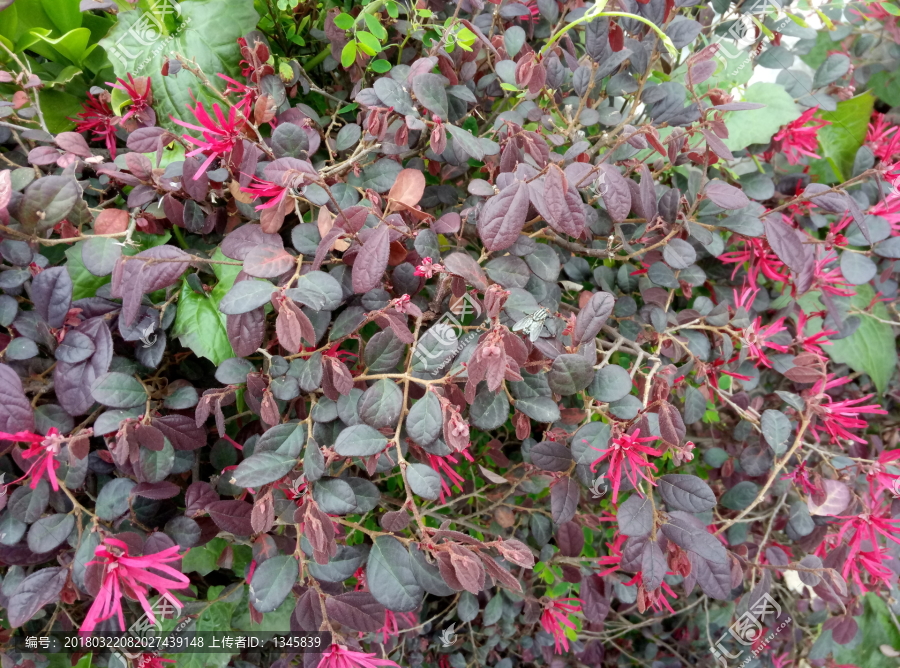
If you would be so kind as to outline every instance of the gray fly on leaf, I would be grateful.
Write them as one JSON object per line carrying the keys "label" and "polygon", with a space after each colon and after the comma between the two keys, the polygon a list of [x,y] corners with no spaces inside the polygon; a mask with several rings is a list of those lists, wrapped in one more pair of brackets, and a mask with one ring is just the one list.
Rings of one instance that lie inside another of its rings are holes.
{"label": "gray fly on leaf", "polygon": [[528,335],[530,340],[533,342],[537,341],[540,336],[545,320],[552,314],[548,309],[541,307],[534,312],[527,315],[513,325],[512,331],[525,331]]}

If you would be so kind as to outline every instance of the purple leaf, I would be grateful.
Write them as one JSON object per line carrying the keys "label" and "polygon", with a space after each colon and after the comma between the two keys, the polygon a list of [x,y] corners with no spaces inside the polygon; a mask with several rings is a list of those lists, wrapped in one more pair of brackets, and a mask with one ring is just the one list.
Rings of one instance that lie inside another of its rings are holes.
{"label": "purple leaf", "polygon": [[381,285],[384,273],[387,268],[390,255],[390,228],[386,225],[380,225],[368,235],[362,247],[354,259],[352,271],[352,282],[354,293],[363,294]]}
{"label": "purple leaf", "polygon": [[18,628],[27,622],[44,606],[57,600],[67,578],[67,569],[52,567],[38,570],[22,580],[9,598],[7,609],[9,623],[12,628]]}
{"label": "purple leaf", "polygon": [[701,479],[693,475],[669,474],[661,477],[657,488],[666,504],[672,509],[693,513],[700,513],[713,509],[716,504],[716,498],[711,488]]}
{"label": "purple leaf", "polygon": [[111,287],[111,295],[123,299],[122,316],[126,325],[131,325],[138,313],[142,296],[173,285],[187,268],[191,256],[174,246],[164,245],[148,249],[132,257],[126,256],[120,257],[113,272],[113,279]]}
{"label": "purple leaf", "polygon": [[573,333],[573,344],[577,345],[583,342],[592,340],[600,331],[612,312],[616,300],[610,293],[604,292],[595,292],[587,303],[578,314]]}
{"label": "purple leaf", "polygon": [[633,493],[627,500],[620,505],[616,517],[620,531],[623,535],[633,537],[648,536],[651,532],[653,526],[654,516],[652,503],[649,499]]}
{"label": "purple leaf", "polygon": [[464,252],[454,252],[445,258],[443,263],[446,269],[452,273],[462,277],[465,280],[479,290],[486,290],[488,286],[487,277],[484,271],[481,267],[471,256]]}
{"label": "purple leaf", "polygon": [[266,246],[283,249],[283,243],[279,234],[270,234],[263,232],[261,226],[257,224],[245,224],[231,232],[227,235],[221,245],[221,250],[223,254],[232,259],[243,261],[250,252],[258,246]]}
{"label": "purple leaf", "polygon": [[224,500],[210,503],[206,506],[206,510],[219,528],[236,536],[249,536],[253,534],[250,517],[252,512],[253,506],[248,502],[236,500]]}
{"label": "purple leaf", "polygon": [[730,210],[743,208],[748,205],[750,201],[741,189],[730,185],[718,179],[714,179],[708,183],[703,193],[719,207]]}
{"label": "purple leaf", "polygon": [[569,521],[574,517],[580,497],[580,485],[574,480],[566,476],[553,483],[551,487],[551,515],[554,522],[558,524],[562,524]]}
{"label": "purple leaf", "polygon": [[71,304],[73,284],[68,271],[66,267],[52,267],[41,272],[32,280],[32,300],[36,309],[51,328],[57,329],[63,326]]}
{"label": "purple leaf", "polygon": [[479,213],[477,227],[479,235],[488,251],[493,251],[505,250],[514,244],[523,228],[528,211],[529,201],[529,186],[520,181],[515,181],[499,193],[488,199]]}
{"label": "purple leaf", "polygon": [[529,191],[532,203],[553,229],[564,234],[577,238],[581,236],[586,222],[583,202],[576,188],[569,183],[563,171],[557,165],[551,165],[546,176],[543,180],[543,189],[540,180],[534,181],[529,184]]}
{"label": "purple leaf", "polygon": [[108,371],[112,359],[113,342],[105,317],[99,316],[85,321],[74,330],[83,334],[90,338],[94,345],[94,353],[83,361],[74,364],[58,361],[54,373],[54,389],[60,405],[72,416],[82,415],[88,411],[94,403],[91,393],[91,387],[97,378]]}
{"label": "purple leaf", "polygon": [[664,577],[668,568],[666,559],[656,541],[650,540],[645,543],[641,557],[641,563],[642,581],[644,586],[647,591],[653,591],[661,586]]}
{"label": "purple leaf", "polygon": [[5,364],[0,363],[0,430],[9,433],[15,433],[21,431],[34,431],[34,419],[33,410],[30,402],[25,395],[21,380],[14,370]]}
{"label": "purple leaf", "polygon": [[803,242],[808,239],[806,234],[787,225],[780,218],[780,214],[765,216],[764,221],[767,241],[772,249],[781,261],[797,274],[801,273],[814,262],[814,253],[813,246]]}
{"label": "purple leaf", "polygon": [[631,190],[628,185],[628,180],[624,178],[615,166],[602,163],[599,167],[601,171],[598,180],[598,188],[608,213],[614,222],[621,223],[627,218],[632,206]]}

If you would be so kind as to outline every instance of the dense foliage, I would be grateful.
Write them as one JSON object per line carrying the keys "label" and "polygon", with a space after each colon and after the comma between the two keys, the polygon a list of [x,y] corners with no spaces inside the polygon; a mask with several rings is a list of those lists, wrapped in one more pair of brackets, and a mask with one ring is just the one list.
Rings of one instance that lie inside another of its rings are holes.
{"label": "dense foliage", "polygon": [[[326,651],[282,654],[278,666],[737,666],[894,666],[900,649],[900,484],[897,265],[900,249],[900,82],[900,6],[890,2],[810,4],[719,0],[503,0],[327,2],[276,0],[0,0],[0,556],[1,666],[121,666],[107,654],[29,654],[9,638],[50,632],[119,633],[163,595],[200,631],[331,632]],[[269,666],[274,658],[238,650],[177,655],[177,666]],[[165,659],[147,653],[133,664],[161,668]]]}

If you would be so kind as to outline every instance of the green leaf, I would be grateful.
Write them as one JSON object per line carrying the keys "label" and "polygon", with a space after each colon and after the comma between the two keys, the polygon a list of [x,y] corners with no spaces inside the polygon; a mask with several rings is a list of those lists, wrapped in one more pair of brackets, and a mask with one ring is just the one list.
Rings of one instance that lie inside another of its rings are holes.
{"label": "green leaf", "polygon": [[397,539],[390,536],[377,536],[369,554],[367,569],[367,581],[370,591],[377,601],[394,612],[408,612],[416,609],[421,602],[423,590],[417,581],[413,572],[410,553]]}
{"label": "green leaf", "polygon": [[[898,363],[898,357],[895,339],[891,326],[872,317],[856,314],[861,320],[860,325],[852,335],[835,341],[822,349],[836,362],[848,364],[854,370],[869,375],[879,392],[883,394]],[[856,293],[850,302],[852,308],[869,313],[883,320],[890,320],[890,316],[884,304],[880,302],[870,309],[869,305],[876,294],[870,284],[856,286]],[[798,301],[807,314],[825,309],[818,298],[819,292],[809,292]],[[822,330],[822,318],[811,318],[807,325],[807,334],[812,335]]]}
{"label": "green leaf", "polygon": [[376,17],[371,14],[367,13],[363,15],[365,22],[370,32],[380,41],[387,39],[388,35],[387,31],[381,24]]}
{"label": "green leaf", "polygon": [[182,571],[185,573],[196,572],[202,576],[206,576],[213,571],[218,569],[217,561],[222,553],[229,544],[222,538],[214,538],[204,545],[192,548],[182,557]]}
{"label": "green leaf", "polygon": [[386,60],[382,59],[378,59],[371,62],[370,66],[372,70],[378,73],[385,73],[391,70],[392,66],[390,62]]}
{"label": "green leaf", "polygon": [[348,30],[352,28],[355,22],[354,18],[348,14],[342,13],[334,18],[334,22],[337,27],[343,30]]}
{"label": "green leaf", "polygon": [[[865,139],[866,134],[875,99],[869,91],[853,98],[838,103],[835,112],[820,111],[817,117],[832,122],[818,131],[820,149],[819,154],[824,160],[813,160],[813,173],[819,175],[828,182],[843,181],[852,171],[853,164],[857,151]],[[838,173],[830,175],[836,164]]]}
{"label": "green leaf", "polygon": [[318,311],[324,310],[332,311],[338,308],[343,300],[343,291],[340,284],[333,276],[322,271],[311,271],[299,278],[295,288],[286,291],[287,296],[304,305],[308,306],[312,309]]}
{"label": "green leaf", "polygon": [[336,478],[323,478],[315,483],[312,496],[323,512],[332,515],[344,515],[355,512],[357,506],[356,495],[349,483],[342,479]]}
{"label": "green leaf", "polygon": [[[356,35],[358,42],[358,47],[365,53],[370,56],[375,56],[381,49],[381,44],[375,36],[366,31],[358,31]],[[342,62],[343,60],[343,53],[342,55]]]}
{"label": "green leaf", "polygon": [[183,54],[193,59],[218,90],[224,90],[226,82],[214,74],[220,73],[239,79],[241,54],[237,40],[255,28],[259,19],[252,0],[188,0],[180,3],[180,15],[166,42],[160,41],[156,48],[145,45],[147,30],[140,30],[140,24],[158,25],[158,19],[147,17],[142,9],[119,12],[117,21],[107,36],[99,42],[107,54],[117,76],[125,78],[127,73],[151,77],[158,124],[180,135],[185,129],[171,121],[170,116],[190,122],[197,122],[186,106],[194,106],[191,93],[208,106],[217,99],[191,76],[164,77],[161,72],[164,61],[174,52]]}
{"label": "green leaf", "polygon": [[271,612],[277,609],[284,601],[297,581],[299,573],[297,562],[293,556],[279,555],[270,558],[265,561],[256,569],[250,583],[249,595],[250,601],[259,612]]}
{"label": "green leaf", "polygon": [[726,125],[729,131],[729,137],[723,141],[730,150],[742,149],[752,144],[767,144],[777,132],[781,126],[794,120],[801,115],[801,110],[781,85],[760,82],[749,86],[743,96],[742,101],[765,104],[764,108],[731,112],[727,112]]}
{"label": "green leaf", "polygon": [[138,484],[128,478],[114,478],[105,484],[98,495],[95,506],[96,515],[102,520],[109,521],[114,520],[129,511],[130,492]]}
{"label": "green leaf", "polygon": [[[179,297],[175,322],[172,331],[173,335],[179,338],[182,345],[190,349],[199,357],[205,357],[217,365],[226,359],[234,357],[234,352],[228,339],[226,327],[227,317],[219,311],[218,305],[224,295],[231,289],[240,266],[214,264],[212,267],[220,281],[209,295],[200,295],[192,291],[185,277]],[[218,248],[212,258],[218,260],[228,260]]]}
{"label": "green leaf", "polygon": [[419,445],[427,446],[434,442],[440,435],[442,430],[442,413],[439,399],[434,392],[428,391],[425,395],[413,404],[407,416],[406,425],[408,436]]}
{"label": "green leaf", "polygon": [[109,372],[96,379],[91,388],[91,392],[94,399],[103,405],[115,408],[129,408],[139,406],[147,401],[147,394],[142,384],[134,377],[118,372]]}
{"label": "green leaf", "polygon": [[348,457],[362,457],[374,455],[383,451],[387,444],[387,440],[380,432],[368,425],[360,424],[346,428],[338,435],[334,445],[334,450],[338,455]]}
{"label": "green leaf", "polygon": [[861,640],[845,646],[836,645],[834,652],[835,663],[863,666],[867,668],[897,668],[897,659],[885,655],[880,648],[884,646],[895,648],[900,647],[900,634],[897,630],[886,602],[871,592],[864,597],[864,611],[862,615],[854,617],[861,632]]}
{"label": "green leaf", "polygon": [[246,488],[251,487],[255,488],[280,479],[293,469],[297,462],[297,458],[275,452],[261,452],[252,455],[239,464],[232,477],[232,484]]}
{"label": "green leaf", "polygon": [[351,39],[343,48],[341,54],[341,63],[344,68],[349,68],[355,61],[356,57],[357,45],[355,41]]}
{"label": "green leaf", "polygon": [[164,480],[173,469],[175,461],[175,454],[174,449],[169,440],[165,438],[163,447],[160,451],[155,451],[144,448],[140,449],[139,467],[143,476],[143,482],[155,483]]}
{"label": "green leaf", "polygon": [[785,414],[777,410],[768,409],[763,412],[761,423],[762,432],[765,439],[776,455],[782,455],[787,449],[789,440],[793,430],[791,423]]}
{"label": "green leaf", "polygon": [[728,509],[737,511],[742,510],[750,505],[756,497],[759,491],[759,486],[755,483],[751,481],[743,481],[738,483],[724,494],[720,499],[720,504]]}
{"label": "green leaf", "polygon": [[413,463],[408,465],[406,470],[408,482],[413,493],[428,500],[437,500],[441,492],[441,479],[438,473],[434,471],[431,467],[425,464],[417,463]]}
{"label": "green leaf", "polygon": [[75,525],[75,516],[64,514],[54,514],[47,517],[42,518],[33,524],[28,532],[27,541],[28,548],[33,552],[39,554],[49,552],[63,543],[71,532]]}
{"label": "green leaf", "polygon": [[393,0],[389,0],[384,4],[390,17],[395,19],[399,17],[399,8],[397,3]]}
{"label": "green leaf", "polygon": [[238,315],[250,312],[270,302],[271,296],[275,290],[274,286],[267,280],[243,280],[234,285],[222,299],[219,304],[219,310],[226,315]]}
{"label": "green leaf", "polygon": [[400,416],[403,403],[403,393],[397,384],[387,379],[381,379],[365,391],[358,402],[357,410],[362,421],[368,425],[377,429],[395,426]]}

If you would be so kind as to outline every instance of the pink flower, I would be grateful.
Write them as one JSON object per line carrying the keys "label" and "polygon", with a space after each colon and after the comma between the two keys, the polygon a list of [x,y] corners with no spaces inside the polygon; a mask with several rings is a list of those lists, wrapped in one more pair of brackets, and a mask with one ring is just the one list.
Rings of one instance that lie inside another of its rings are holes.
{"label": "pink flower", "polygon": [[600,573],[599,576],[604,576],[614,572],[619,569],[623,555],[622,550],[627,538],[624,534],[617,533],[613,543],[605,543],[609,551],[609,555],[598,558],[598,564],[602,566],[607,566],[608,568]]}
{"label": "pink flower", "polygon": [[799,163],[803,157],[821,158],[814,152],[818,147],[818,130],[832,122],[820,119],[814,121],[814,116],[818,111],[818,107],[813,107],[805,112],[797,119],[785,125],[773,138],[773,143],[785,156],[789,164],[794,165]]}
{"label": "pink flower", "polygon": [[579,598],[565,598],[551,601],[544,609],[541,616],[541,627],[548,633],[552,635],[555,641],[555,651],[560,654],[561,648],[565,651],[569,651],[569,644],[565,629],[576,629],[576,624],[569,619],[568,614],[574,612],[580,612],[583,601]]}
{"label": "pink flower", "polygon": [[30,488],[35,489],[40,479],[46,475],[54,491],[59,491],[59,485],[56,474],[59,464],[56,458],[66,438],[61,436],[57,428],[51,428],[45,437],[29,432],[20,432],[13,434],[0,431],[0,440],[8,440],[23,443],[31,443],[29,447],[22,452],[22,456],[26,459],[37,458],[26,473],[14,483],[30,476]]}
{"label": "pink flower", "polygon": [[885,120],[885,114],[874,112],[869,123],[864,144],[873,152],[875,156],[885,162],[892,162],[894,155],[900,153],[900,135],[898,126],[888,124]]}
{"label": "pink flower", "polygon": [[147,598],[150,587],[154,588],[180,608],[181,604],[169,590],[186,588],[191,580],[167,563],[181,560],[178,546],[172,546],[154,554],[133,557],[129,555],[129,546],[124,541],[108,536],[96,549],[95,556],[100,558],[87,563],[103,565],[102,585],[80,629],[81,633],[90,634],[99,623],[116,616],[123,631],[125,627],[121,598],[125,595],[140,602],[151,623],[157,623],[152,607]]}
{"label": "pink flower", "polygon": [[832,345],[832,342],[825,339],[839,332],[833,330],[825,329],[809,336],[805,334],[807,323],[810,317],[801,310],[797,311],[797,331],[796,340],[806,352],[810,352],[819,356],[823,356],[824,352],[820,347],[826,345]]}
{"label": "pink flower", "polygon": [[[382,633],[382,644],[386,644],[389,638],[396,637],[402,632],[409,629],[415,625],[417,620],[415,614],[411,612],[401,613],[395,613],[389,610],[385,610],[385,624],[375,634]],[[402,630],[398,624],[398,616],[404,622]],[[360,632],[361,637],[366,634]]]}
{"label": "pink flower", "polygon": [[836,379],[833,374],[829,374],[826,378],[818,380],[813,387],[811,393],[812,397],[809,401],[809,406],[816,415],[820,423],[811,426],[818,440],[818,433],[828,433],[837,443],[842,439],[851,440],[861,444],[866,444],[865,440],[858,436],[850,433],[847,429],[863,429],[868,425],[867,421],[859,418],[859,414],[878,414],[887,415],[887,411],[883,410],[878,404],[858,405],[875,395],[869,394],[857,399],[847,399],[840,401],[834,401],[830,395],[826,394],[827,390],[849,383],[852,379],[848,377]]}
{"label": "pink flower", "polygon": [[863,565],[868,573],[876,579],[890,585],[891,580],[895,578],[889,569],[884,566],[882,562],[889,557],[886,550],[880,546],[879,536],[900,545],[900,539],[895,535],[900,533],[899,519],[887,519],[879,516],[889,513],[889,504],[882,504],[881,507],[869,507],[862,513],[856,516],[835,516],[839,519],[850,520],[843,524],[836,536],[837,545],[841,543],[845,536],[849,536],[848,545],[849,551],[841,574],[846,578],[849,574],[864,589],[858,566]]}
{"label": "pink flower", "polygon": [[[458,491],[462,492],[462,487],[459,485],[466,480],[457,472],[452,467],[448,461],[456,464],[458,460],[452,455],[448,455],[444,457],[428,454],[429,463],[434,470],[444,474],[448,478],[450,479],[451,483]],[[441,476],[441,483],[440,502],[444,504],[445,496],[452,496],[452,489]],[[471,456],[466,450],[461,453],[471,460]]]}
{"label": "pink flower", "polygon": [[809,471],[805,461],[801,461],[793,471],[780,479],[785,480],[790,480],[806,494],[811,495],[816,492],[816,487],[809,478]]}
{"label": "pink flower", "polygon": [[117,83],[106,83],[112,87],[124,92],[130,97],[131,103],[119,122],[124,123],[134,117],[142,126],[153,126],[156,122],[156,114],[152,107],[152,80],[148,77],[138,77],[137,81],[129,72],[127,82],[121,78],[117,79]]}
{"label": "pink flower", "polygon": [[80,133],[91,132],[95,140],[103,140],[112,158],[116,158],[116,127],[119,121],[108,102],[108,94],[104,93],[100,98],[87,91],[87,102],[82,103],[82,111],[77,114],[77,118],[82,120],[71,119],[76,123],[75,131]]}
{"label": "pink flower", "polygon": [[612,482],[613,492],[613,503],[617,503],[617,499],[623,470],[628,479],[639,493],[637,475],[654,485],[652,478],[646,475],[643,469],[650,468],[656,471],[656,466],[646,461],[645,455],[662,456],[662,452],[642,444],[655,441],[658,437],[650,437],[640,438],[640,429],[636,429],[632,434],[625,434],[612,438],[610,447],[604,449],[591,447],[603,454],[591,464],[591,470],[595,471],[596,465],[606,459],[610,460],[607,476]]}
{"label": "pink flower", "polygon": [[419,307],[411,301],[410,295],[404,294],[390,302],[388,306],[393,308],[396,313],[402,315],[408,315],[415,318],[420,317],[422,313]]}
{"label": "pink flower", "polygon": [[166,668],[165,663],[175,663],[175,661],[171,659],[165,659],[160,657],[154,653],[143,653],[138,659],[135,664],[136,668]]}
{"label": "pink flower", "polygon": [[[840,268],[837,262],[837,254],[833,252],[826,252],[825,257],[815,262],[814,269],[814,281],[811,290],[816,288],[838,296],[851,297],[855,294],[852,290],[843,290],[838,286],[843,286],[847,288],[852,288],[852,284],[844,281],[844,277]],[[832,265],[828,269],[827,265]]]}
{"label": "pink flower", "polygon": [[756,360],[765,366],[771,368],[771,363],[765,353],[764,348],[770,348],[782,353],[788,352],[789,348],[784,345],[774,343],[768,339],[781,332],[787,331],[785,327],[783,317],[770,324],[763,326],[761,317],[757,317],[751,325],[743,330],[742,343],[748,351],[748,359]]}
{"label": "pink flower", "polygon": [[892,492],[900,491],[897,480],[900,480],[900,475],[891,474],[887,471],[886,467],[900,460],[900,449],[895,449],[891,450],[886,450],[881,452],[876,462],[872,464],[866,475],[872,486],[872,494],[876,495],[883,491],[887,493]]}
{"label": "pink flower", "polygon": [[220,78],[228,83],[224,92],[226,94],[235,93],[244,97],[234,106],[246,117],[249,117],[252,108],[257,98],[257,90],[254,88],[241,83],[221,73],[216,73]]}
{"label": "pink flower", "polygon": [[747,271],[751,284],[756,284],[760,273],[770,280],[777,282],[787,282],[789,277],[787,269],[783,263],[771,250],[765,240],[756,238],[740,239],[744,249],[721,254],[718,259],[727,264],[732,263],[736,265],[732,275],[733,279],[743,263],[748,263]]}
{"label": "pink flower", "polygon": [[377,658],[375,654],[349,650],[346,646],[336,644],[332,644],[330,648],[324,653],[322,658],[316,668],[376,668],[380,666],[393,666],[399,668],[398,664],[390,660]]}
{"label": "pink flower", "polygon": [[657,612],[662,612],[664,608],[671,613],[675,612],[665,594],[674,599],[678,598],[667,582],[663,581],[656,590],[648,591],[644,586],[642,573],[638,572],[632,579],[624,584],[627,586],[638,585],[638,595],[639,611],[650,609]]}
{"label": "pink flower", "polygon": [[285,198],[289,189],[287,186],[282,186],[270,181],[254,176],[249,186],[240,188],[241,191],[250,195],[255,199],[265,197],[272,198],[266,203],[256,206],[256,210],[260,210],[272,208],[278,206]]}
{"label": "pink flower", "polygon": [[414,275],[424,277],[429,279],[436,273],[443,271],[444,267],[440,264],[435,264],[430,257],[425,257],[420,265],[416,267]]}
{"label": "pink flower", "polygon": [[203,139],[197,139],[186,134],[182,136],[185,140],[198,147],[186,155],[191,156],[206,153],[208,157],[193,178],[198,179],[206,170],[215,159],[229,154],[242,139],[241,128],[245,120],[243,116],[239,116],[237,107],[230,107],[227,119],[218,104],[212,105],[216,120],[210,117],[202,102],[198,102],[196,108],[188,107],[202,126],[190,124],[171,117],[172,121],[184,127],[198,131],[202,133]]}

